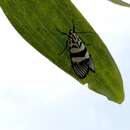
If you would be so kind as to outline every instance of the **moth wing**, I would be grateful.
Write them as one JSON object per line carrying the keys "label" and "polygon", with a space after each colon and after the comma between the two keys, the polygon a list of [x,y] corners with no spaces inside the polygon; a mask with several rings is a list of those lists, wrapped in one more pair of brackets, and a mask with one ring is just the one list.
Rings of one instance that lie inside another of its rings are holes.
{"label": "moth wing", "polygon": [[90,56],[88,61],[87,64],[90,70],[95,73],[95,67],[93,63],[93,61],[91,55]]}
{"label": "moth wing", "polygon": [[81,64],[76,63],[72,64],[73,68],[75,72],[79,77],[83,79],[84,78],[85,78],[89,71],[89,68],[85,62]]}

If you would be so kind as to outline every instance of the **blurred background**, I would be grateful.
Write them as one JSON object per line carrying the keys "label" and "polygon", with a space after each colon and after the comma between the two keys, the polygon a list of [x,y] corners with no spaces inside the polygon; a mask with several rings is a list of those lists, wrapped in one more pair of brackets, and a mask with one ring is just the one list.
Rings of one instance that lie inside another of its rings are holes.
{"label": "blurred background", "polygon": [[53,130],[122,130],[130,130],[130,83],[130,8],[122,7],[114,4],[106,0],[71,0],[75,5],[86,18],[90,23],[103,40],[111,53],[121,72],[124,84],[125,94],[125,101],[120,105],[114,103],[109,101],[104,97],[88,89],[86,84],[85,87],[75,80],[70,76],[62,71],[28,44],[15,30],[10,23],[0,8],[0,129],[3,130]]}

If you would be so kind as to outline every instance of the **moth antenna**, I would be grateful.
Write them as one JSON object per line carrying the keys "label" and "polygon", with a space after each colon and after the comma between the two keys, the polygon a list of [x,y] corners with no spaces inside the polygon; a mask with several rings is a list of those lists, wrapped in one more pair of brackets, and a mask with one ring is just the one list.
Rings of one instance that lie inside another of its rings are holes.
{"label": "moth antenna", "polygon": [[63,35],[67,35],[69,38],[69,35],[67,33],[60,31],[57,27],[56,30],[57,31]]}
{"label": "moth antenna", "polygon": [[78,34],[83,34],[92,35],[96,35],[92,32],[75,32]]}
{"label": "moth antenna", "polygon": [[74,33],[75,31],[75,24],[73,19],[72,19],[73,31]]}

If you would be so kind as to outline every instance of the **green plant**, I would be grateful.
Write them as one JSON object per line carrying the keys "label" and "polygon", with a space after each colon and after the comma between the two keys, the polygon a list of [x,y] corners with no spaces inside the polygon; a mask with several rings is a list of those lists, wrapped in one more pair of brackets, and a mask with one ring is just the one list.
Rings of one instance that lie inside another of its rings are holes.
{"label": "green plant", "polygon": [[[107,97],[108,99],[118,103],[121,103],[124,99],[124,95],[122,78],[114,61],[105,45],[98,35],[86,20],[71,2],[70,0],[1,0],[0,5],[6,15],[12,24],[21,35],[25,39],[35,48],[42,54],[47,57],[47,58],[81,83],[84,84],[88,83],[88,87],[92,90],[101,94]],[[60,29],[61,31],[68,32],[69,29],[72,28],[72,18],[75,22],[77,31],[89,32],[93,35],[79,34],[86,42],[92,45],[87,47],[93,58],[94,64],[96,68],[96,73],[89,73],[83,80],[76,76],[72,68],[69,55],[66,50],[63,55],[58,55],[57,53],[64,49],[65,45],[66,37],[57,32],[56,28]],[[130,5],[121,1],[117,0],[111,2],[126,6],[130,6]]]}

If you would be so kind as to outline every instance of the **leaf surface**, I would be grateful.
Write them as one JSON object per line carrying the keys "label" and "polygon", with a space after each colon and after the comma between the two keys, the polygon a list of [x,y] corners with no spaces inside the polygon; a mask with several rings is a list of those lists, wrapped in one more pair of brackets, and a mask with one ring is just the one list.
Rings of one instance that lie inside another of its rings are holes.
{"label": "leaf surface", "polygon": [[[123,82],[119,71],[112,57],[103,42],[98,35],[86,20],[76,8],[69,0],[1,0],[0,4],[4,12],[12,24],[25,40],[26,40],[35,48],[42,54],[48,58],[51,61],[58,66],[67,73],[72,76],[81,83],[84,84],[88,83],[89,88],[94,91],[99,93],[107,97],[108,99],[118,103],[121,103],[124,99]],[[92,35],[83,34],[79,34],[83,41],[84,41],[87,48],[92,56],[95,68],[96,68],[96,73],[91,72],[87,75],[85,79],[81,79],[77,76],[73,70],[71,65],[70,56],[67,49],[61,56],[57,54],[64,49],[67,38],[66,36],[60,34],[57,30],[58,29],[64,32],[68,33],[69,29],[72,28],[72,20],[74,20],[77,31],[86,32],[92,32]],[[88,43],[91,46],[87,46]]]}

